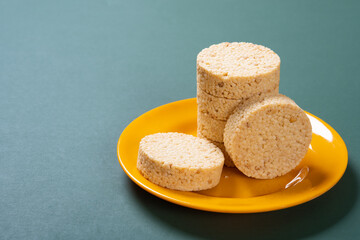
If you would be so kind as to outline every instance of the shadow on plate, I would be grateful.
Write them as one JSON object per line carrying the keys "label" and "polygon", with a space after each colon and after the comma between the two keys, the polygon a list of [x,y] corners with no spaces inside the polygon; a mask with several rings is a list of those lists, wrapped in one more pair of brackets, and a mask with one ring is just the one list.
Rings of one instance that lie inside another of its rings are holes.
{"label": "shadow on plate", "polygon": [[224,239],[236,236],[243,238],[260,239],[289,239],[300,238],[310,236],[321,232],[332,226],[350,212],[356,201],[358,190],[357,176],[350,164],[351,160],[349,158],[349,165],[342,179],[329,191],[323,195],[307,203],[294,207],[277,211],[263,213],[247,214],[230,214],[206,212],[183,207],[168,202],[158,198],[145,191],[133,183],[131,189],[136,196],[135,198],[143,209],[171,228],[175,228],[179,231],[184,231],[191,235],[208,239]]}

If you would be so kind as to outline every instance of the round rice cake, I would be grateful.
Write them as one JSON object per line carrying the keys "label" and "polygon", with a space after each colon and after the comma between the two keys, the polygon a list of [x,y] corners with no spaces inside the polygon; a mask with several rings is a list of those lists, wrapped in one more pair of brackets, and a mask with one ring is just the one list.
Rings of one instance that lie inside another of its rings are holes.
{"label": "round rice cake", "polygon": [[280,57],[270,49],[263,46],[250,43],[240,42],[236,42],[230,43],[226,42],[224,43],[216,44],[202,50],[197,57],[197,85],[206,92],[214,96],[232,99],[240,99],[250,97],[259,92],[269,92],[278,87],[280,79]]}
{"label": "round rice cake", "polygon": [[186,191],[197,191],[211,188],[215,186],[219,183],[224,162],[224,156],[220,149],[207,140],[181,133],[156,133],[145,137],[141,140],[138,153],[137,167],[141,174],[147,179],[157,185],[171,189]]}
{"label": "round rice cake", "polygon": [[312,136],[312,129],[310,121],[305,113],[294,101],[287,97],[279,94],[267,97],[263,100],[259,102],[255,101],[250,101],[245,107],[237,109],[229,118],[226,124],[224,132],[224,142],[226,149],[237,168],[247,176],[259,179],[271,179],[286,174],[297,166],[301,161],[307,152]]}

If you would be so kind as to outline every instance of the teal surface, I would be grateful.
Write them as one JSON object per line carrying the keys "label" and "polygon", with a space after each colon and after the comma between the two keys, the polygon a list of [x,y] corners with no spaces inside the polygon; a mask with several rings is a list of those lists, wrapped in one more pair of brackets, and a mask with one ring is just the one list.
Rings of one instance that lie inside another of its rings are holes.
{"label": "teal surface", "polygon": [[[359,70],[360,64],[360,1],[123,1],[0,1],[0,239],[266,239],[355,239],[359,237],[360,208],[359,189],[360,167],[360,78]],[[323,119],[336,129],[346,142],[349,153],[349,166],[342,180],[326,194],[308,203],[288,209],[261,214],[224,214],[204,212],[185,208],[159,199],[142,190],[129,180],[119,165],[116,155],[117,140],[123,129],[136,117],[157,106],[180,99],[196,97],[196,55],[201,49],[222,41],[246,41],[268,46],[280,55],[282,61],[280,91],[294,99],[301,107]]]}

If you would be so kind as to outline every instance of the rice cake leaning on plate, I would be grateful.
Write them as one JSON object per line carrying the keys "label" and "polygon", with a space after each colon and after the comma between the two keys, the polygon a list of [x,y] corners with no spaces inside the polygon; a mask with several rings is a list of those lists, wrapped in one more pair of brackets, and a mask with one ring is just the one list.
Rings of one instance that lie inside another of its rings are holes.
{"label": "rice cake leaning on plate", "polygon": [[224,132],[224,142],[226,150],[237,168],[247,176],[259,179],[271,179],[286,174],[297,166],[301,161],[307,152],[312,136],[312,130],[310,121],[304,111],[291,99],[283,95],[277,95],[269,96],[260,102],[249,100],[246,106],[238,109],[230,116],[226,124]]}
{"label": "rice cake leaning on plate", "polygon": [[181,133],[158,133],[146,136],[140,141],[137,164],[137,168],[144,177],[155,184],[164,187],[176,190],[187,191],[196,191],[208,189],[214,187],[219,183],[224,162],[224,156],[221,150],[213,144],[207,140]]}

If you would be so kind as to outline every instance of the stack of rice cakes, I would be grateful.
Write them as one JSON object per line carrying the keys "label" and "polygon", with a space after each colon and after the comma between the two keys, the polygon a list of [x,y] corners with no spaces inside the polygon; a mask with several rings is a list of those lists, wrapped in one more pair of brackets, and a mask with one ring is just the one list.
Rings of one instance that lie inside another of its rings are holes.
{"label": "stack of rice cakes", "polygon": [[280,57],[270,49],[263,46],[250,43],[240,42],[233,43],[222,43],[214,45],[202,50],[197,57],[197,99],[198,107],[197,130],[198,137],[206,138],[216,145],[223,151],[225,158],[225,165],[230,168],[235,166],[229,155],[225,150],[224,143],[224,130],[227,120],[236,108],[241,108],[250,98],[253,101],[260,101],[267,96],[279,93],[280,67]]}

